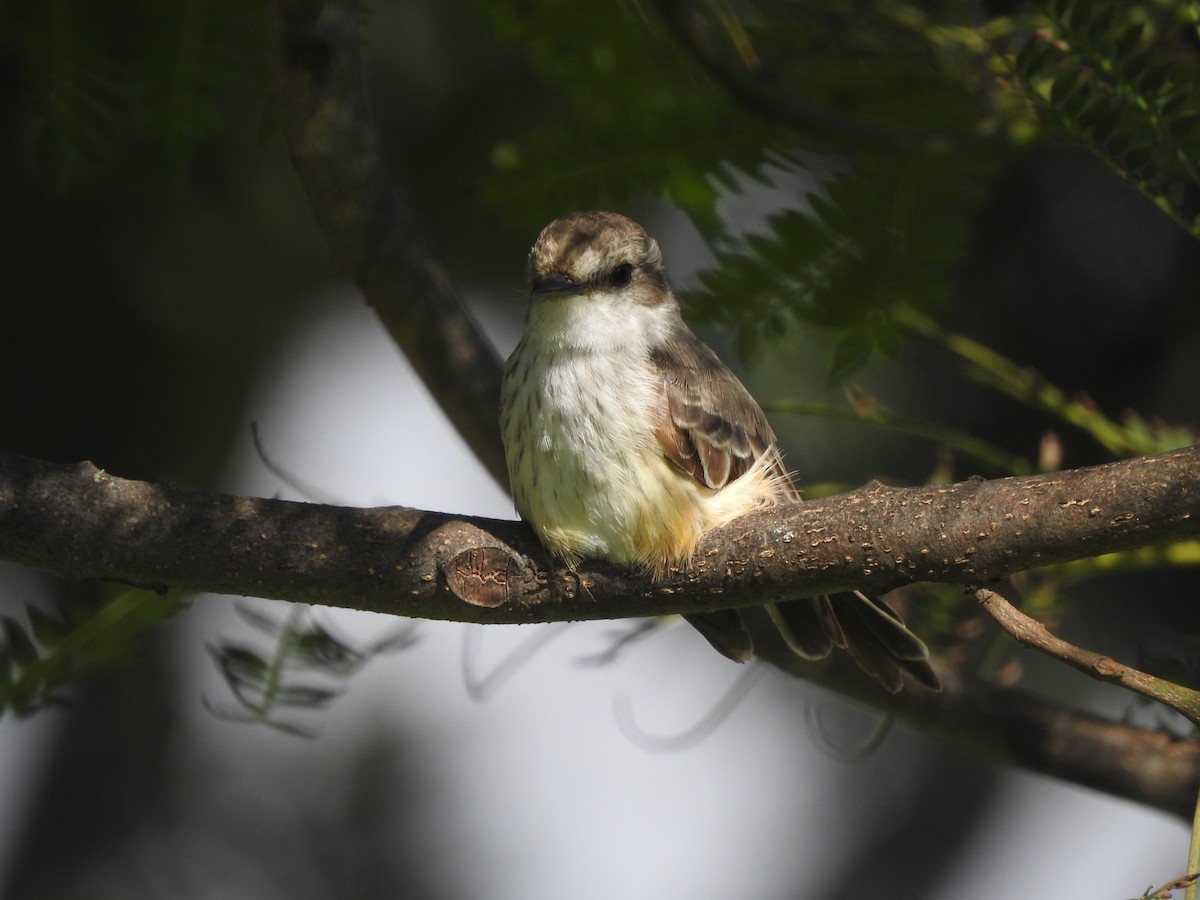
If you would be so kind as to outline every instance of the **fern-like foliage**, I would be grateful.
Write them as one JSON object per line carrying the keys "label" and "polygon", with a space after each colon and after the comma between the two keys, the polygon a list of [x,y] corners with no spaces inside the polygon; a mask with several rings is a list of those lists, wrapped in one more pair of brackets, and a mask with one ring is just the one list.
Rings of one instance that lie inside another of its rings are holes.
{"label": "fern-like foliage", "polygon": [[713,266],[701,274],[703,290],[683,295],[691,316],[700,321],[718,323],[736,330],[742,354],[752,356],[761,340],[781,337],[796,321],[828,333],[836,340],[827,373],[831,380],[840,380],[863,365],[874,351],[893,349],[901,333],[891,312],[900,304],[932,309],[949,295],[955,262],[961,253],[966,221],[980,187],[980,161],[972,158],[956,164],[930,157],[870,158],[828,182],[808,198],[810,208],[786,210],[770,218],[767,230],[722,243]]}
{"label": "fern-like foliage", "polygon": [[1200,238],[1200,94],[1196,87],[1200,74],[1200,3],[1129,3],[1052,0],[1043,6],[1043,18],[1007,60],[1019,91],[1041,111],[1056,135],[1083,144],[1196,238]]}
{"label": "fern-like foliage", "polygon": [[63,691],[73,679],[90,671],[126,663],[154,628],[181,609],[181,603],[175,598],[138,590],[128,589],[109,593],[98,601],[79,599],[61,602],[54,611],[49,612],[33,606],[26,606],[26,623],[7,615],[0,615],[0,715],[7,713],[24,716],[64,701]]}
{"label": "fern-like foliage", "polygon": [[[827,330],[834,341],[830,375],[844,376],[898,339],[892,313],[900,305],[928,311],[948,295],[977,204],[1004,165],[1034,143],[1055,139],[1083,143],[1194,234],[1200,235],[1195,210],[1200,154],[1200,101],[1194,87],[1200,73],[1199,4],[1154,0],[1057,0],[986,19],[975,3],[827,0],[801,4],[784,0],[665,0],[620,6],[479,0],[499,35],[562,96],[531,132],[507,144],[490,191],[507,210],[568,209],[657,195],[685,209],[712,245],[718,262],[703,278],[705,290],[686,298],[694,317],[733,328],[744,352],[800,322]],[[815,154],[843,173],[800,202],[781,208],[760,235],[733,236],[720,220],[720,202],[748,178],[766,182],[772,165]]]}
{"label": "fern-like foliage", "polygon": [[[547,0],[482,0],[477,4],[501,41],[521,56],[559,97],[558,103],[538,99],[545,111],[533,128],[506,141],[492,152],[496,170],[487,190],[497,209],[525,216],[525,211],[622,204],[637,196],[658,196],[685,210],[706,236],[715,239],[723,233],[717,203],[735,190],[738,175],[764,182],[763,166],[798,149],[856,147],[856,131],[815,133],[784,115],[751,106],[704,70],[693,49],[672,32],[655,3],[570,4]],[[871,16],[857,3],[827,0],[817,3],[697,2],[687,11],[725,47],[732,67],[751,70],[766,91],[791,91],[811,106],[863,117],[868,128],[951,129],[969,139],[982,129],[979,112],[987,92],[983,42],[961,40],[964,3],[918,4],[891,2],[872,4]]]}

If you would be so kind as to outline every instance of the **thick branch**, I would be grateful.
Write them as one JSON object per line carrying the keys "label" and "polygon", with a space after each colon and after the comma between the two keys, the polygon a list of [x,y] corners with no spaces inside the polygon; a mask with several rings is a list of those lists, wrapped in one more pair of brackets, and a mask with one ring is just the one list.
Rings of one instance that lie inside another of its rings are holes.
{"label": "thick branch", "polygon": [[282,76],[281,105],[288,148],[315,215],[329,243],[335,263],[353,277],[397,344],[468,445],[501,484],[508,483],[497,419],[501,366],[494,350],[477,327],[439,261],[429,251],[415,216],[405,203],[385,166],[362,75],[356,3],[351,0],[278,0],[275,5]]}
{"label": "thick branch", "polygon": [[[117,580],[152,587],[253,595],[425,617],[470,621],[515,622],[648,615],[760,603],[767,599],[852,586],[878,592],[915,580],[973,582],[1052,562],[1194,536],[1200,529],[1200,449],[1044,476],[906,489],[873,484],[848,494],[748,516],[705,537],[692,572],[658,585],[615,567],[593,565],[576,575],[550,561],[522,523],[464,519],[403,508],[353,509],[225,495],[114,478],[88,464],[62,466],[0,453],[0,557],[73,577]],[[798,672],[928,732],[997,758],[1186,815],[1200,780],[1200,744],[1091,717],[942,672],[945,692],[883,693],[843,655]],[[765,644],[761,655],[785,669],[795,664],[791,655]]]}
{"label": "thick branch", "polygon": [[88,465],[62,466],[0,454],[0,557],[73,577],[106,579],[159,587],[241,594],[365,609],[415,617],[478,622],[527,622],[643,616],[761,604],[765,601],[856,588],[877,594],[915,581],[977,583],[1047,564],[1200,535],[1200,446],[1159,455],[1049,475],[898,489],[875,483],[843,495],[766,510],[712,531],[700,544],[692,570],[657,584],[629,571],[593,562],[575,574],[548,557],[522,523],[460,518],[404,508],[354,509],[225,495],[119,479]]}

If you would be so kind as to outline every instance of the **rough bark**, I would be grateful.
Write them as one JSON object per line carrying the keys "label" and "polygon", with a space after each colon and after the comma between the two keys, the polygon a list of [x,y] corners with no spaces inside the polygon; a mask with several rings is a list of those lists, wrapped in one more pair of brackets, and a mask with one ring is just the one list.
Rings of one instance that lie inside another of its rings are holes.
{"label": "rough bark", "polygon": [[[58,465],[0,453],[0,558],[78,578],[110,579],[148,587],[244,594],[425,617],[480,622],[522,622],[664,614],[851,587],[877,592],[913,581],[974,582],[1053,562],[1194,536],[1199,530],[1200,448],[1050,475],[899,489],[873,483],[851,493],[748,516],[705,537],[693,570],[656,585],[636,573],[596,564],[573,573],[548,558],[523,523],[461,518],[404,508],[355,509],[227,495],[117,478],[89,464]],[[1200,783],[1200,743],[1083,714],[1016,691],[1001,689],[939,666],[945,691],[882,692],[843,655],[800,667],[792,655],[767,642],[759,649],[764,658],[928,733],[988,756],[1187,816]]]}
{"label": "rough bark", "polygon": [[1200,531],[1200,446],[1158,455],[1053,474],[901,489],[873,483],[843,495],[764,510],[711,532],[701,541],[692,567],[655,584],[636,572],[590,562],[573,571],[549,558],[522,523],[456,517],[401,507],[358,509],[227,495],[120,479],[86,464],[65,466],[0,454],[0,558],[48,569],[68,577],[106,579],[153,587],[252,595],[436,619],[508,623],[645,616],[754,605],[770,600],[855,588],[878,594],[915,581],[975,584],[1039,566],[1196,536]]}

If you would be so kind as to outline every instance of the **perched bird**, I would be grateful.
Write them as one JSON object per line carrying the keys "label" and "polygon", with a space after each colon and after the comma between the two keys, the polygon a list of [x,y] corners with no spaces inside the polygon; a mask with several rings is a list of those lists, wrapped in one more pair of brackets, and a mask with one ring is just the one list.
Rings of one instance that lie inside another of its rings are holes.
{"label": "perched bird", "polygon": [[[580,212],[553,221],[540,234],[529,256],[530,300],[522,338],[506,365],[499,416],[515,506],[548,549],[572,566],[589,557],[642,568],[658,579],[672,567],[686,568],[703,533],[754,510],[799,499],[766,416],[738,379],[686,325],[667,281],[660,247],[637,222],[611,212]],[[824,658],[834,646],[847,649],[863,669],[892,691],[900,690],[902,670],[929,687],[938,687],[925,646],[885,604],[856,592],[767,605],[765,609],[791,649],[808,659]],[[753,655],[753,644],[737,609],[685,616],[720,652],[740,662]]]}

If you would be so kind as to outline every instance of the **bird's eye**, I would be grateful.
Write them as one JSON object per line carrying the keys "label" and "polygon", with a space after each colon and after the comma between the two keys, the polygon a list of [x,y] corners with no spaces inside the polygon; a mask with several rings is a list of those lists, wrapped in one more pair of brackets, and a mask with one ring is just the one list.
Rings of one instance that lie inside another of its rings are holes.
{"label": "bird's eye", "polygon": [[629,284],[632,278],[634,267],[630,263],[625,263],[614,268],[611,274],[611,283],[616,286],[623,286]]}

